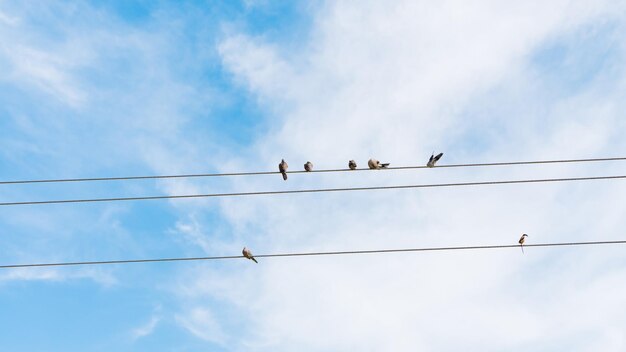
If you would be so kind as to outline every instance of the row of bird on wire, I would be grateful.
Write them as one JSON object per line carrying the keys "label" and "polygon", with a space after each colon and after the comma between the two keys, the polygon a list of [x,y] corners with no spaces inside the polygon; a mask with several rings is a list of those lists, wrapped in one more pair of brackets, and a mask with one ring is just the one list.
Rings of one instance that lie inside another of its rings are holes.
{"label": "row of bird on wire", "polygon": [[[371,157],[368,161],[368,168],[374,170],[387,168],[391,163],[382,163],[378,160]],[[433,152],[425,166],[432,168],[440,160],[444,153],[440,153],[436,155]],[[288,164],[283,158],[278,166],[279,170],[282,175],[283,179],[286,181],[288,178],[287,174]],[[254,257],[251,251],[247,247],[243,247],[242,253],[244,257],[258,263]],[[307,161],[304,165],[304,169],[307,173],[313,171],[313,162]],[[348,164],[349,170],[357,170],[357,165],[355,160],[349,160]],[[520,241],[520,246],[523,242],[524,236]]]}
{"label": "row of bird on wire", "polygon": [[[372,158],[368,162],[369,169],[384,169],[388,167],[391,163],[382,163],[376,159]],[[287,173],[288,165],[286,161],[282,159],[278,166],[284,180],[286,181],[288,178]],[[427,162],[426,166],[432,168],[443,155],[443,152],[436,155],[433,153]],[[313,163],[307,161],[304,165],[304,169],[307,173],[313,171]],[[353,160],[348,161],[348,166],[350,170],[357,170],[357,163]]]}
{"label": "row of bird on wire", "polygon": [[[251,250],[246,247],[244,247],[242,251],[243,256],[248,259],[253,261],[258,264],[258,262],[252,253]],[[522,251],[523,254],[524,252],[523,248],[524,246],[525,240],[528,236],[527,234],[523,234],[518,241],[519,244]]]}
{"label": "row of bird on wire", "polygon": [[[382,163],[376,159],[372,158],[368,160],[368,168],[374,170],[387,168],[391,163]],[[444,153],[440,153],[436,155],[433,153],[430,157],[426,165],[426,166],[430,168],[435,167],[436,163],[440,160]],[[282,159],[278,166],[284,180],[288,179],[287,173],[288,165],[286,161]],[[242,251],[243,256],[248,259],[258,263],[256,259],[253,255],[250,249],[244,247]],[[304,165],[304,169],[307,173],[313,171],[313,164],[308,160]],[[523,248],[527,234],[523,234],[518,241],[523,254],[524,251]],[[348,161],[348,166],[350,170],[355,170],[357,167],[357,163],[353,160]]]}

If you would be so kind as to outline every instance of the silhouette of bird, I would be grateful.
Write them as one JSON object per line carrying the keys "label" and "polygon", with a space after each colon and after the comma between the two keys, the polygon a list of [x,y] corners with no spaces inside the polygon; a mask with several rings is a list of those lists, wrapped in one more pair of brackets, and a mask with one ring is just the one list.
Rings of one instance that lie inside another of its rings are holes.
{"label": "silhouette of bird", "polygon": [[305,171],[309,172],[312,171],[313,167],[313,164],[309,161],[307,161],[304,165],[304,167]]}
{"label": "silhouette of bird", "polygon": [[518,242],[519,243],[523,253],[524,253],[523,247],[526,237],[528,237],[528,235],[527,234],[523,234],[520,238]]}
{"label": "silhouette of bird", "polygon": [[351,170],[355,170],[357,167],[357,165],[355,161],[354,160],[350,160],[348,164],[348,165],[350,169]]}
{"label": "silhouette of bird", "polygon": [[433,151],[433,153],[430,158],[427,164],[427,167],[431,168],[435,166],[436,162],[443,156],[443,153],[440,153],[435,156]]}
{"label": "silhouette of bird", "polygon": [[287,180],[288,177],[286,171],[287,173],[288,166],[287,162],[283,159],[282,159],[280,164],[279,165],[278,164],[280,173],[281,173],[284,180]]}
{"label": "silhouette of bird", "polygon": [[244,247],[242,251],[243,256],[248,259],[253,261],[258,264],[257,260],[254,257],[251,251],[246,247]]}

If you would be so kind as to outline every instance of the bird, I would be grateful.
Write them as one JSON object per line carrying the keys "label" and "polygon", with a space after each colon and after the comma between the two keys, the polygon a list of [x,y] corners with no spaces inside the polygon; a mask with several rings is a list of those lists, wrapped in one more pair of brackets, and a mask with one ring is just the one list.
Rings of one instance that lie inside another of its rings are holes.
{"label": "bird", "polygon": [[279,170],[282,175],[283,179],[286,181],[288,177],[286,171],[287,173],[288,166],[287,161],[286,163],[284,159],[281,159],[281,163],[277,166],[279,166]]}
{"label": "bird", "polygon": [[528,235],[527,234],[523,234],[520,238],[518,242],[519,243],[523,253],[524,253],[523,247],[526,237],[528,237]]}
{"label": "bird", "polygon": [[304,165],[304,167],[305,171],[309,172],[312,171],[313,167],[313,164],[309,161],[307,161]]}
{"label": "bird", "polygon": [[348,165],[350,169],[351,170],[355,170],[357,167],[357,165],[355,161],[354,160],[350,160],[348,164]]}
{"label": "bird", "polygon": [[443,153],[440,153],[435,156],[433,152],[427,164],[427,167],[431,168],[435,166],[436,162],[443,156]]}
{"label": "bird", "polygon": [[368,165],[370,169],[379,169],[386,168],[391,164],[389,163],[381,163],[377,160],[372,158],[368,160]]}
{"label": "bird", "polygon": [[258,264],[257,260],[254,257],[251,251],[246,247],[244,247],[242,251],[243,256],[248,259],[253,261]]}

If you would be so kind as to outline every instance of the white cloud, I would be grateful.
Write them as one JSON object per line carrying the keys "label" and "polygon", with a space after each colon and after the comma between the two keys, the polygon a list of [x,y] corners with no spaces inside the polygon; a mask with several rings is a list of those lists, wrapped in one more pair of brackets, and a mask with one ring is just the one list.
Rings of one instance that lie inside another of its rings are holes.
{"label": "white cloud", "polygon": [[[2,14],[21,18],[13,27],[0,25],[0,80],[7,93],[6,115],[10,133],[3,135],[0,147],[15,178],[29,178],[35,175],[60,178],[81,175],[143,173],[172,173],[189,171],[188,165],[199,165],[193,168],[205,170],[213,142],[209,137],[196,142],[189,133],[182,136],[182,129],[194,113],[211,103],[212,97],[206,84],[181,76],[180,60],[191,66],[202,66],[199,50],[191,53],[180,50],[187,44],[180,41],[183,36],[171,17],[155,19],[149,28],[134,27],[103,11],[85,4],[68,4],[54,3],[47,6],[13,5]],[[95,258],[143,256],[150,250],[141,238],[142,233],[129,233],[126,221],[119,221],[129,213],[116,211],[118,204],[103,204],[98,207],[15,208],[2,213],[0,220],[6,230],[2,237],[2,254],[6,261],[25,262],[89,260]],[[60,198],[91,192],[100,194],[197,193],[199,188],[191,182],[164,182],[154,186],[150,183],[132,182],[41,188],[8,188],[4,196],[25,199],[41,197]],[[7,274],[4,279],[67,279],[80,277],[65,268],[38,274]],[[90,270],[82,272],[105,286],[115,284],[114,269]],[[202,34],[194,38],[201,42]]]}
{"label": "white cloud", "polygon": [[34,280],[57,281],[61,281],[62,276],[56,270],[52,269],[42,269],[36,268],[34,269],[21,269],[5,270],[0,277],[0,281],[8,281],[17,280],[30,281]]}
{"label": "white cloud", "polygon": [[147,336],[151,335],[154,331],[161,319],[157,316],[152,316],[148,322],[143,325],[136,328],[131,331],[131,335],[133,339],[134,340]]}
{"label": "white cloud", "polygon": [[194,308],[189,311],[176,317],[177,322],[183,327],[198,338],[218,344],[223,346],[226,342],[226,336],[218,322],[215,318],[210,310],[202,308]]}
{"label": "white cloud", "polygon": [[9,43],[5,43],[3,47],[4,55],[8,57],[11,62],[10,79],[16,82],[27,82],[48,93],[70,106],[77,107],[83,104],[86,98],[80,87],[78,85],[75,78],[72,78],[70,72],[71,67],[67,67],[68,62],[63,62],[61,57],[48,53],[34,49]]}
{"label": "white cloud", "polygon": [[172,233],[177,234],[181,234],[185,240],[195,246],[199,246],[203,251],[207,253],[211,253],[212,246],[209,234],[205,233],[203,228],[194,216],[190,216],[189,221],[184,221],[180,220],[176,223],[175,230],[172,230]]}
{"label": "white cloud", "polygon": [[[236,34],[228,37],[220,43],[218,48],[224,62],[232,72],[236,78],[240,80],[252,91],[256,93],[262,98],[270,98],[274,99],[278,97],[286,98],[291,97],[296,91],[285,89],[293,86],[293,73],[291,68],[275,51],[276,49],[268,45],[259,45],[253,40],[244,35]],[[271,103],[276,103],[273,99]]]}
{"label": "white cloud", "polygon": [[19,24],[19,18],[7,15],[1,11],[0,12],[0,23],[2,23],[11,26],[15,26]]}
{"label": "white cloud", "polygon": [[[16,268],[14,269],[4,269],[0,274],[0,283],[4,282],[6,283],[16,281],[40,281],[61,282],[69,280],[89,279],[105,287],[110,287],[116,285],[118,281],[111,271],[105,269],[91,268],[82,268],[74,270],[63,268]],[[33,260],[28,263],[34,263],[37,261]]]}
{"label": "white cloud", "polygon": [[[226,66],[274,116],[276,127],[260,139],[248,155],[224,167],[244,169],[276,164],[284,156],[294,170],[310,159],[319,168],[344,166],[350,158],[363,164],[371,155],[401,165],[424,163],[432,149],[445,152],[444,162],[540,159],[617,154],[626,146],[617,136],[623,134],[624,89],[606,90],[607,85],[624,85],[623,59],[610,78],[591,80],[581,91],[549,101],[542,96],[548,89],[533,68],[532,56],[547,41],[557,41],[596,22],[622,21],[618,3],[523,2],[425,3],[398,0],[395,4],[371,2],[331,2],[317,12],[309,40],[293,53],[263,38],[237,33],[227,36],[219,48]],[[600,345],[617,352],[623,341],[624,319],[612,313],[625,311],[612,297],[626,294],[626,287],[613,281],[623,270],[625,264],[618,248],[590,248],[574,250],[551,250],[445,253],[316,258],[264,259],[256,266],[238,264],[218,270],[193,269],[182,292],[185,300],[211,307],[216,303],[202,303],[207,296],[217,299],[234,316],[246,316],[244,342],[232,349],[271,350],[462,350],[537,350],[546,346],[564,346],[581,351]],[[547,242],[574,239],[618,238],[624,224],[619,182],[512,186],[246,198],[221,201],[224,216],[231,221],[238,240],[259,253],[333,249],[338,250],[472,244],[515,243],[522,231],[531,234],[530,242]],[[322,186],[427,183],[479,179],[514,179],[579,174],[624,173],[619,163],[598,165],[460,170],[439,169],[414,172],[295,175],[285,184],[279,177],[233,181],[238,189],[311,188]],[[611,44],[620,47],[619,58],[623,58],[624,37],[614,30]],[[241,246],[231,244],[233,254]]]}
{"label": "white cloud", "polygon": [[[266,169],[285,157],[296,170],[309,158],[318,168],[337,167],[354,158],[362,165],[371,155],[398,164],[423,163],[433,149],[445,151],[444,161],[535,159],[618,153],[623,147],[625,82],[623,61],[602,80],[593,81],[578,94],[549,101],[540,75],[532,67],[530,57],[542,44],[594,22],[618,21],[620,3],[520,2],[400,2],[395,3],[359,2],[329,2],[317,12],[310,35],[296,50],[244,33],[228,32],[218,47],[225,67],[270,113],[271,130],[251,147],[247,156],[233,157],[219,165],[227,171]],[[624,264],[620,251],[599,248],[575,251],[532,250],[523,256],[517,251],[319,258],[265,259],[255,266],[246,260],[211,271],[200,265],[185,273],[178,293],[187,305],[175,320],[201,340],[252,350],[457,350],[471,346],[478,350],[533,350],[574,340],[581,351],[597,346],[618,352],[624,341],[621,297],[626,293],[619,280]],[[611,183],[552,185],[223,199],[219,209],[233,228],[232,238],[209,243],[206,234],[215,232],[195,214],[181,216],[176,229],[204,251],[238,253],[245,244],[258,253],[334,249],[361,249],[436,245],[515,242],[521,232],[531,233],[531,241],[617,237],[624,226],[622,200],[626,194]],[[94,100],[107,106],[104,113],[97,108],[88,126],[106,133],[107,150],[86,137],[75,143],[44,144],[58,155],[83,155],[63,164],[85,173],[96,158],[99,166],[142,163],[161,173],[194,170],[200,165],[216,165],[210,138],[191,141],[182,133],[191,105],[211,98],[179,81],[162,58],[174,49],[157,36],[169,33],[168,27],[155,35],[124,31],[106,34],[73,30],[66,47],[20,39],[15,53],[5,43],[0,58],[13,64],[18,85],[33,86],[70,106],[88,109]],[[560,166],[551,168],[522,168],[326,175],[297,175],[285,183],[278,177],[236,179],[231,186],[239,190],[272,188],[441,182],[445,180],[489,179],[599,172],[598,168]],[[32,118],[26,129],[69,137],[66,127],[81,122],[68,119],[58,122]],[[120,71],[115,84],[76,80],[75,68],[86,67],[103,76]],[[158,187],[169,193],[195,193],[211,187],[193,182],[164,182]],[[10,271],[6,279],[62,280],[58,271]],[[69,240],[33,245],[41,252],[65,247]],[[80,228],[94,217],[74,223],[75,217],[62,217],[55,223]],[[110,60],[130,70],[94,70]],[[134,333],[150,333],[158,323],[154,317]],[[623,59],[624,37],[617,29],[614,41]],[[601,172],[621,172],[619,166],[610,165]],[[241,330],[225,329],[234,324],[240,318]],[[113,217],[101,221],[117,226]],[[192,207],[179,206],[180,214]]]}

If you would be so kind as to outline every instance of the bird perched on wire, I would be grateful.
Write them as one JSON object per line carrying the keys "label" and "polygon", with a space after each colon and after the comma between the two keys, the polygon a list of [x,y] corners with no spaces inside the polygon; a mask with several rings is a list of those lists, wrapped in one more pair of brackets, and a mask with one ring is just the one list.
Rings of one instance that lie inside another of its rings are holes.
{"label": "bird perched on wire", "polygon": [[527,234],[523,234],[520,238],[518,242],[519,243],[523,253],[524,253],[523,247],[526,237],[528,237],[528,235]]}
{"label": "bird perched on wire", "polygon": [[304,167],[305,171],[310,172],[313,170],[313,164],[309,161],[307,161],[304,165]]}
{"label": "bird perched on wire", "polygon": [[254,257],[251,251],[246,247],[244,247],[242,251],[243,256],[248,259],[253,261],[258,264],[257,260]]}
{"label": "bird perched on wire", "polygon": [[379,169],[386,168],[391,164],[389,163],[381,163],[377,160],[372,158],[368,160],[368,165],[370,169]]}
{"label": "bird perched on wire", "polygon": [[288,177],[286,171],[287,173],[288,166],[287,161],[286,163],[284,159],[281,159],[281,163],[279,163],[279,170],[284,180],[287,180]]}
{"label": "bird perched on wire", "polygon": [[440,153],[435,156],[433,151],[433,153],[430,158],[427,164],[427,167],[431,168],[435,166],[436,162],[443,156],[443,153]]}
{"label": "bird perched on wire", "polygon": [[350,169],[351,170],[355,170],[357,167],[357,165],[355,161],[354,160],[350,160],[348,164],[348,165]]}

